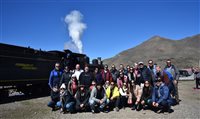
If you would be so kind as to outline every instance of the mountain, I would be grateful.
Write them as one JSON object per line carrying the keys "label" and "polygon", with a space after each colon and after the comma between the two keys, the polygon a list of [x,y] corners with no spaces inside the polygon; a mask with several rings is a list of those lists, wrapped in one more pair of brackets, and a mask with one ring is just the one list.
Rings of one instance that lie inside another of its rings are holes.
{"label": "mountain", "polygon": [[194,66],[194,67],[198,66],[198,65],[200,58],[200,34],[191,37],[187,37],[180,40],[173,40],[166,38],[164,38],[159,36],[155,36],[146,41],[139,45],[133,48],[123,51],[112,58],[106,59],[102,62],[109,65],[114,64],[118,67],[121,63],[125,65],[132,65],[136,62],[143,61],[146,65],[149,59],[151,59],[156,63],[161,66],[163,67],[164,66],[167,59],[171,59],[173,64],[180,68],[186,68]]}

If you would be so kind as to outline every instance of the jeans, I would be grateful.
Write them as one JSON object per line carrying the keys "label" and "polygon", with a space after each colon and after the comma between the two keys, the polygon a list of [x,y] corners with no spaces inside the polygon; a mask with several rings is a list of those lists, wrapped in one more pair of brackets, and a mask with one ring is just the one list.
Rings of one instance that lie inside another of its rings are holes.
{"label": "jeans", "polygon": [[[69,102],[64,105],[64,109],[66,109],[66,111],[73,112],[74,110],[74,108],[75,102]],[[56,107],[57,106],[61,108],[62,108],[61,102],[60,101],[56,103]]]}
{"label": "jeans", "polygon": [[96,100],[89,100],[89,102],[91,110],[97,111],[97,107],[98,108],[101,110],[103,110],[106,104],[106,102],[103,102],[101,105],[100,103],[95,101]]}

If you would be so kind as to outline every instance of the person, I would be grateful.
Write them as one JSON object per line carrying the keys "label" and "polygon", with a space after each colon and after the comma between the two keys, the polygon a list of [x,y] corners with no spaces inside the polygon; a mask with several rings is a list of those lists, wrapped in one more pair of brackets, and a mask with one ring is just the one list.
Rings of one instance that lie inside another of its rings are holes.
{"label": "person", "polygon": [[133,107],[130,109],[135,110],[139,111],[140,109],[139,104],[141,99],[142,93],[142,88],[140,86],[140,80],[139,82],[137,78],[134,82],[134,80],[131,80],[129,87],[129,93],[128,104],[132,106]]}
{"label": "person", "polygon": [[76,76],[77,75],[73,74],[70,81],[69,82],[67,86],[69,87],[67,88],[70,94],[74,96],[75,95],[78,88],[78,82],[76,78]]}
{"label": "person", "polygon": [[104,111],[104,109],[106,105],[106,92],[104,88],[103,89],[102,84],[101,82],[97,82],[96,85],[92,90],[90,95],[89,102],[92,113],[95,113],[100,111]]}
{"label": "person", "polygon": [[119,73],[114,64],[113,63],[110,71],[112,76],[113,81],[116,82],[117,82],[117,78],[119,75]]}
{"label": "person", "polygon": [[69,92],[66,88],[66,85],[63,83],[60,88],[60,101],[56,103],[58,104],[56,104],[60,109],[61,107],[61,113],[64,112],[62,113],[68,112],[72,113],[76,110],[74,109],[75,103],[75,99],[74,98]]}
{"label": "person", "polygon": [[101,75],[102,73],[102,77],[104,82],[108,81],[111,82],[112,80],[112,76],[108,68],[108,65],[106,63],[104,66],[104,70],[102,70]]}
{"label": "person", "polygon": [[120,75],[117,79],[117,84],[118,88],[121,88],[123,84],[124,83],[128,83],[128,77],[126,75],[125,76],[123,72],[120,72]]}
{"label": "person", "polygon": [[120,95],[120,100],[122,108],[125,109],[126,105],[127,107],[128,95],[129,95],[128,92],[128,87],[127,83],[123,83],[123,86],[119,89]]}
{"label": "person", "polygon": [[119,111],[120,97],[118,96],[120,96],[118,87],[116,85],[114,81],[113,80],[110,84],[110,86],[106,89],[107,103],[107,109],[108,111],[113,109],[114,107],[115,111],[119,112],[117,111]]}
{"label": "person", "polygon": [[134,76],[134,71],[133,67],[130,67],[130,71],[129,69],[127,74],[129,82],[131,82],[132,79],[133,81],[135,77]]}
{"label": "person", "polygon": [[174,93],[173,93],[176,100],[179,105],[180,100],[179,99],[178,86],[179,72],[176,67],[172,64],[170,59],[169,58],[166,62],[166,66],[165,66],[164,70],[169,71],[167,72],[171,73],[171,76],[172,74],[174,81],[173,79],[173,84],[175,88],[174,92],[175,91]]}
{"label": "person", "polygon": [[78,82],[79,84],[79,80],[80,74],[84,71],[80,68],[80,64],[76,64],[76,66],[74,72],[75,75]]}
{"label": "person", "polygon": [[199,87],[200,83],[200,68],[197,67],[194,72],[195,76],[196,84],[196,89],[200,89]]}
{"label": "person", "polygon": [[173,82],[174,79],[171,73],[169,72],[167,71],[169,70],[164,70],[162,74],[163,75],[162,78],[163,83],[167,86],[168,86],[169,90],[169,93],[173,95],[175,95],[175,91],[176,93],[175,88]]}
{"label": "person", "polygon": [[152,97],[153,89],[150,83],[148,82],[150,81],[145,81],[142,94],[141,99],[141,104],[143,109],[145,110],[146,108],[151,106],[152,102]]}
{"label": "person", "polygon": [[60,87],[63,83],[67,86],[68,86],[68,84],[71,79],[72,73],[70,71],[68,66],[65,66],[64,71],[61,77],[60,83]]}
{"label": "person", "polygon": [[110,82],[108,81],[107,80],[103,86],[105,89],[105,90],[110,86]]}
{"label": "person", "polygon": [[142,85],[144,86],[144,81],[148,80],[153,86],[153,82],[151,72],[147,67],[146,64],[145,66],[143,62],[139,62],[138,65],[139,63],[139,71],[140,77],[142,81]]}
{"label": "person", "polygon": [[59,92],[60,82],[62,74],[62,72],[60,68],[60,63],[55,63],[55,69],[51,71],[49,79],[49,83],[48,84],[51,90],[51,100],[48,104],[48,106],[52,108],[52,111],[55,111],[56,109],[56,103],[60,100],[60,96]]}
{"label": "person", "polygon": [[154,86],[154,85],[156,78],[156,66],[154,65],[153,60],[149,60],[148,63],[148,69],[150,70],[152,83],[151,85]]}
{"label": "person", "polygon": [[94,81],[95,83],[99,82],[103,82],[103,85],[104,83],[101,72],[100,72],[98,67],[96,67],[94,73]]}
{"label": "person", "polygon": [[86,66],[85,65],[84,72],[81,73],[79,79],[79,85],[84,85],[86,89],[89,89],[91,85],[93,80],[94,80],[93,77],[92,73],[90,71],[89,73],[89,68],[90,67]]}
{"label": "person", "polygon": [[92,83],[89,89],[90,93],[94,87],[95,87],[96,83],[95,81],[92,81]]}
{"label": "person", "polygon": [[119,71],[120,71],[124,73],[124,75],[127,75],[127,70],[125,69],[123,64],[120,64],[119,68],[120,66]]}
{"label": "person", "polygon": [[170,113],[172,112],[171,107],[171,106],[173,103],[173,102],[170,96],[168,87],[162,82],[161,78],[158,78],[158,80],[156,80],[156,84],[154,88],[153,87],[152,100],[152,105],[154,109],[155,112],[159,113],[164,112],[166,111]]}
{"label": "person", "polygon": [[80,112],[84,111],[88,111],[89,109],[89,100],[90,94],[89,90],[85,89],[84,85],[79,85],[78,91],[77,91],[75,96],[76,102],[76,107],[75,105],[76,111]]}

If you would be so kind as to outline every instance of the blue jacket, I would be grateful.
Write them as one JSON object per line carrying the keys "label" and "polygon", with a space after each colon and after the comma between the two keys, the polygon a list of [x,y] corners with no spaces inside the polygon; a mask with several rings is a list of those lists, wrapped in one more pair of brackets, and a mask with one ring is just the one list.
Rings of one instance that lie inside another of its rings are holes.
{"label": "blue jacket", "polygon": [[164,101],[170,102],[171,97],[170,96],[169,89],[166,85],[165,86],[163,82],[160,87],[155,86],[153,89],[152,100],[153,102],[157,102],[159,105],[162,101],[166,100]]}
{"label": "blue jacket", "polygon": [[62,71],[61,70],[57,71],[55,70],[56,69],[52,70],[50,74],[49,81],[48,85],[49,85],[51,89],[54,87],[55,87],[59,88],[60,86],[60,82],[62,74]]}

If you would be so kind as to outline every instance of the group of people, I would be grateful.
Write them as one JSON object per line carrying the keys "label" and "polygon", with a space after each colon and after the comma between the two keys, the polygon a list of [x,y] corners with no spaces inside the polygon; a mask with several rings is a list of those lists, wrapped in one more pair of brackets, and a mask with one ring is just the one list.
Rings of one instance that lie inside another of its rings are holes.
{"label": "group of people", "polygon": [[150,109],[158,113],[165,112],[172,112],[171,106],[179,103],[178,88],[178,72],[175,66],[172,64],[170,58],[166,62],[166,66],[162,71],[161,67],[156,64],[154,64],[153,60],[149,60],[147,66],[142,62],[135,63],[133,66],[127,65],[126,69],[122,63],[118,70],[113,63],[109,71],[108,65],[104,64],[104,69],[99,69],[97,66],[94,71],[91,71],[89,67],[85,65],[84,70],[81,69],[79,64],[77,64],[74,70],[69,68],[68,66],[65,66],[63,72],[59,63],[55,63],[55,69],[51,71],[49,81],[49,85],[51,89],[51,100],[47,105],[54,110],[60,109],[62,113],[71,112],[71,113],[78,112],[83,112],[90,111],[93,113],[104,112],[108,112],[113,110],[118,111],[127,107],[129,107],[133,110],[143,110]]}

